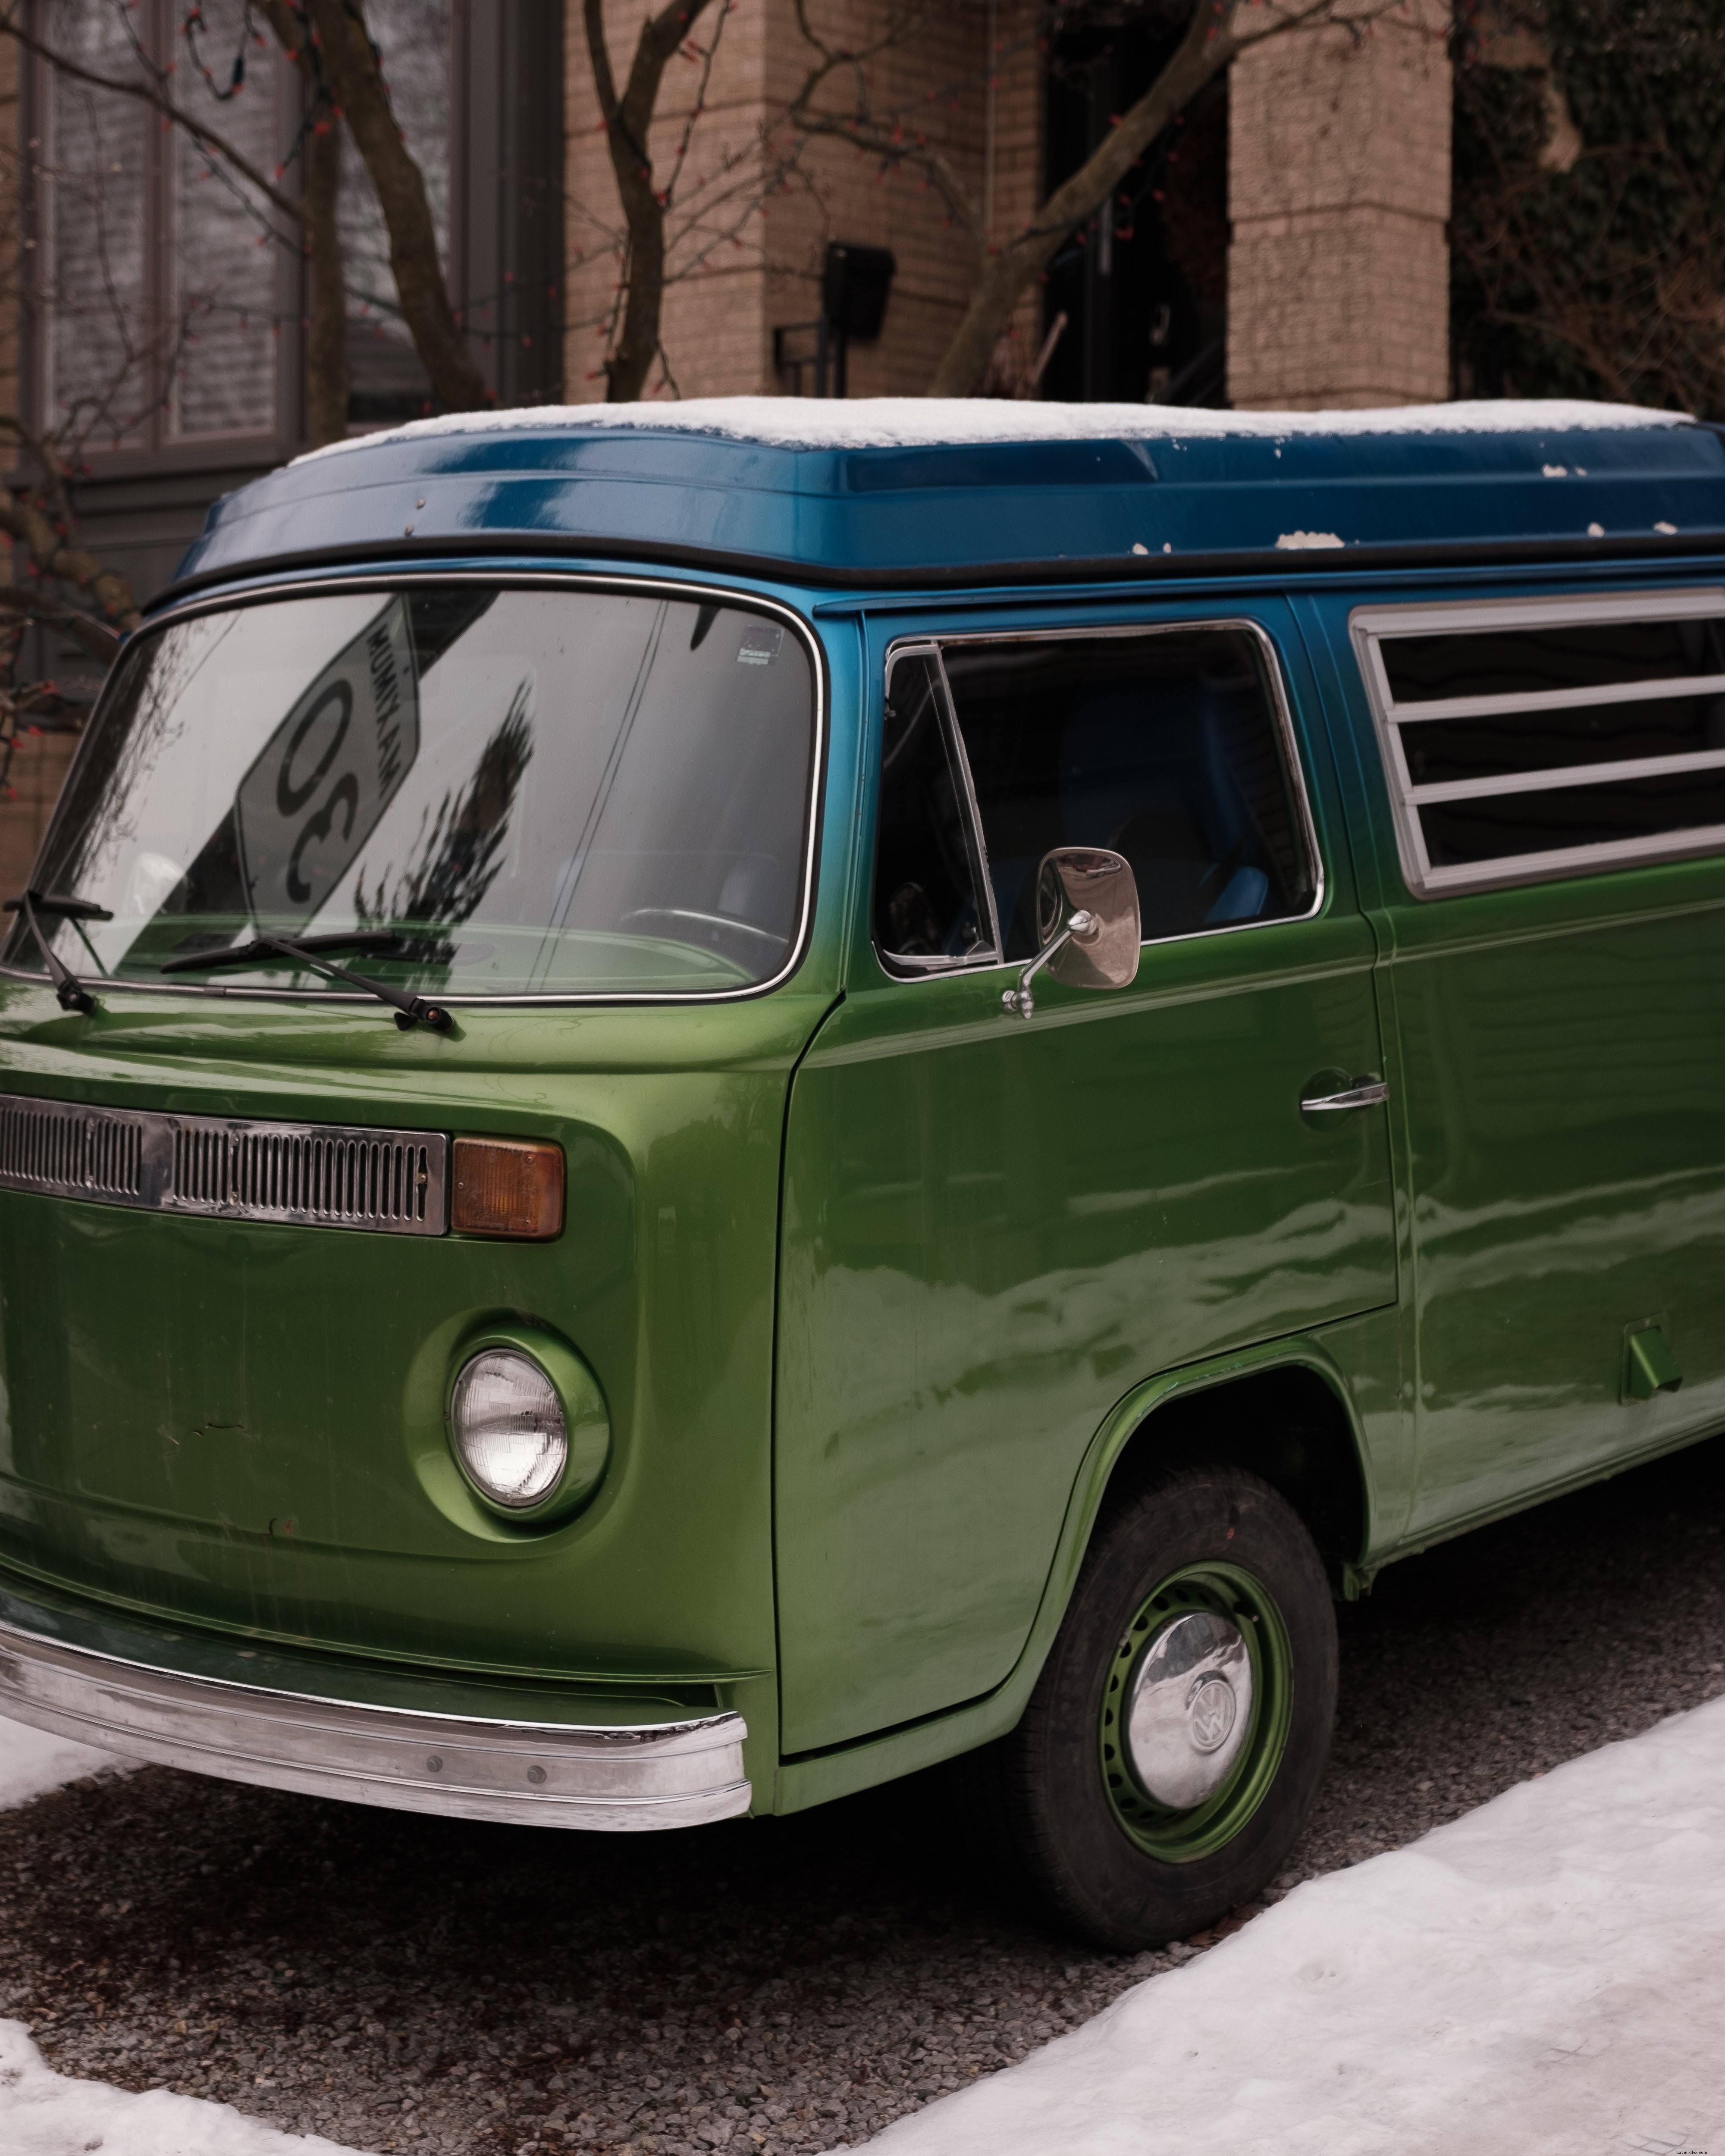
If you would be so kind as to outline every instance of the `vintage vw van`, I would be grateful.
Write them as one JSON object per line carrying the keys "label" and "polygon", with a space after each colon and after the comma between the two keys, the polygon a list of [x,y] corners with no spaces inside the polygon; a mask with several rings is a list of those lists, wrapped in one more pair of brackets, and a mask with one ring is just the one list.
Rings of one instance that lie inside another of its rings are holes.
{"label": "vintage vw van", "polygon": [[1106,408],[737,403],[434,421],[311,456],[228,499],[116,665],[0,957],[0,1711],[140,1757],[275,1786],[477,1819],[636,1830],[796,1810],[967,1753],[1014,1862],[1065,1922],[1120,1947],[1188,1933],[1260,1887],[1296,1835],[1322,1777],[1337,1686],[1332,1606],[1398,1554],[1725,1426],[1725,453],[1711,428],[1615,407],[1497,406],[1283,418]]}

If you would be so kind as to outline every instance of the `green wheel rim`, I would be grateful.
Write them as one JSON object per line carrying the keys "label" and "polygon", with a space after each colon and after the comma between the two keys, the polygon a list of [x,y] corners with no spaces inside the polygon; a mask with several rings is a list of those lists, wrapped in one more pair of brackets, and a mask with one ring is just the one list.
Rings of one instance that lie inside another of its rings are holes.
{"label": "green wheel rim", "polygon": [[[1105,1677],[1099,1721],[1099,1753],[1103,1785],[1115,1817],[1127,1835],[1147,1854],[1167,1862],[1194,1861],[1221,1848],[1238,1835],[1264,1800],[1283,1758],[1292,1712],[1291,1656],[1286,1626],[1272,1598],[1260,1583],[1240,1567],[1220,1562],[1191,1565],[1168,1575],[1144,1599],[1123,1631]],[[1180,1616],[1202,1611],[1235,1625],[1245,1641],[1253,1680],[1251,1727],[1239,1757],[1222,1785],[1191,1810],[1175,1810],[1151,1796],[1134,1774],[1123,1726],[1141,1661],[1166,1625]]]}

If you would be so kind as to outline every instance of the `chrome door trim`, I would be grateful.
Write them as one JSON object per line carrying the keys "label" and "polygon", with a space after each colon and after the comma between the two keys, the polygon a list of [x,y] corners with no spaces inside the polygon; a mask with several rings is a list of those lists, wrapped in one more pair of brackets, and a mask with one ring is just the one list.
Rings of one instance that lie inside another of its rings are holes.
{"label": "chrome door trim", "polygon": [[1387,1082],[1374,1080],[1363,1081],[1332,1094],[1304,1097],[1299,1103],[1302,1114],[1353,1110],[1386,1102],[1389,1097]]}
{"label": "chrome door trim", "polygon": [[0,1711],[17,1720],[135,1761],[146,1761],[259,1786],[465,1819],[603,1831],[645,1831],[708,1823],[745,1812],[752,1795],[742,1756],[747,1724],[735,1711],[652,1725],[582,1726],[370,1706],[185,1675],[63,1643],[0,1621]]}

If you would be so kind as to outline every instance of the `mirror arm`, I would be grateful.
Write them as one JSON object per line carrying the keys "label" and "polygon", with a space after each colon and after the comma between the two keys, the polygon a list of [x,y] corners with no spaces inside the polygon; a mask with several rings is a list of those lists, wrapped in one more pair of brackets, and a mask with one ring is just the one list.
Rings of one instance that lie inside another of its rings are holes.
{"label": "mirror arm", "polygon": [[1016,988],[1003,991],[1002,1002],[1005,1010],[1026,1019],[1033,1014],[1035,1004],[1030,985],[1034,975],[1045,966],[1070,940],[1083,943],[1094,940],[1101,925],[1092,913],[1081,909],[1074,912],[1063,928],[1022,971]]}

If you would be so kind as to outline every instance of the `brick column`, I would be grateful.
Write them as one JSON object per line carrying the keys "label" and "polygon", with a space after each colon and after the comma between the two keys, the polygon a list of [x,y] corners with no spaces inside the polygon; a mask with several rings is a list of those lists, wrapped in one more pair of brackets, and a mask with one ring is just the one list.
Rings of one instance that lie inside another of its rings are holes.
{"label": "brick column", "polygon": [[1345,0],[1355,23],[1271,38],[1234,62],[1230,93],[1228,388],[1233,405],[1246,409],[1361,408],[1444,399],[1449,393],[1448,310],[1451,83],[1440,0]]}
{"label": "brick column", "polygon": [[[682,199],[711,206],[702,234],[676,240],[662,322],[671,380],[684,396],[788,392],[792,381],[773,368],[773,326],[809,321],[819,312],[819,269],[829,239],[891,247],[899,264],[881,339],[850,352],[850,395],[920,394],[963,315],[976,277],[977,249],[913,167],[886,166],[832,141],[810,144],[790,188],[757,202],[749,181],[767,162],[762,143],[782,138],[784,110],[813,57],[798,32],[792,0],[747,0],[729,18],[680,187]],[[1039,0],[948,0],[914,21],[901,44],[877,54],[869,69],[871,107],[936,144],[1004,235],[1023,228],[1040,196],[1043,85]],[[615,299],[619,218],[579,5],[567,8],[568,309],[566,383],[571,402],[603,397],[602,317]],[[666,71],[652,143],[656,167],[668,171],[686,121],[700,71],[677,60]],[[855,43],[879,33],[882,9],[859,0],[824,0],[813,13],[834,38],[848,18]],[[624,78],[639,32],[642,0],[606,0],[614,73]],[[1032,290],[1014,321],[1014,357],[1039,341],[1040,291]],[[702,44],[711,40],[716,8],[696,26]],[[834,105],[852,92],[842,76],[828,93]],[[647,394],[668,395],[655,367]]]}

